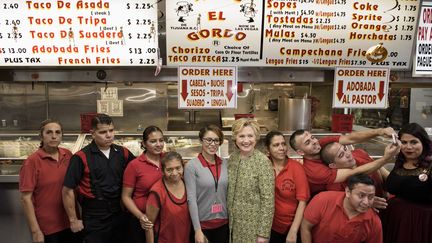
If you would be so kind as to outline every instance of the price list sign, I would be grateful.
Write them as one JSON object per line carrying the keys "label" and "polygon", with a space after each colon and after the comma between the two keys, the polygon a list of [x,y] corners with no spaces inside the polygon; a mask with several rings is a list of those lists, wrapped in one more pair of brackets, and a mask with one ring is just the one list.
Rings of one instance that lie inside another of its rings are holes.
{"label": "price list sign", "polygon": [[263,8],[263,4],[262,0],[251,0],[247,1],[233,0],[206,1],[186,0],[171,0],[166,2],[167,26],[167,65],[171,66],[184,65],[205,65],[212,66],[216,65],[243,64],[261,65],[261,40]]}
{"label": "price list sign", "polygon": [[79,1],[75,0],[15,1],[8,0],[0,2],[0,66],[136,66],[156,65],[158,41],[157,34],[157,4],[152,0],[130,1],[110,0]]}
{"label": "price list sign", "polygon": [[415,53],[413,69],[413,76],[432,76],[432,2],[424,2],[421,9],[419,23],[417,33],[416,51]]}
{"label": "price list sign", "polygon": [[383,67],[390,67],[394,69],[408,69],[410,65],[411,48],[415,34],[415,29],[420,0],[383,0],[379,1],[361,0],[268,0],[265,11],[264,34],[264,42],[265,64],[273,66],[293,66],[300,65],[304,66],[328,68],[338,66]]}

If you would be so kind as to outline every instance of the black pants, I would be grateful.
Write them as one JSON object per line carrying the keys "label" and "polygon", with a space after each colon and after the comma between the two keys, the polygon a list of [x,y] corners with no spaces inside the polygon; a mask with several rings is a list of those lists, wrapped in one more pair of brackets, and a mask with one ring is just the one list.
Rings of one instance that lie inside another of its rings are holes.
{"label": "black pants", "polygon": [[138,219],[132,214],[128,214],[128,227],[129,227],[128,231],[129,233],[128,238],[130,243],[144,243],[146,242],[145,231],[141,226],[139,219]]}
{"label": "black pants", "polygon": [[229,224],[226,224],[218,228],[212,229],[202,229],[203,232],[207,239],[208,239],[209,243],[229,243]]}
{"label": "black pants", "polygon": [[128,237],[128,214],[120,209],[120,199],[108,201],[92,200],[85,199],[82,203],[84,231],[84,243],[125,243],[129,242]]}
{"label": "black pants", "polygon": [[78,233],[74,233],[69,229],[65,229],[65,230],[48,235],[45,235],[44,238],[44,242],[47,243],[82,243],[83,241],[81,235]]}
{"label": "black pants", "polygon": [[[285,243],[288,232],[281,234],[273,230],[271,230],[271,234],[269,243]],[[301,243],[301,239],[299,231],[297,234],[297,243]]]}

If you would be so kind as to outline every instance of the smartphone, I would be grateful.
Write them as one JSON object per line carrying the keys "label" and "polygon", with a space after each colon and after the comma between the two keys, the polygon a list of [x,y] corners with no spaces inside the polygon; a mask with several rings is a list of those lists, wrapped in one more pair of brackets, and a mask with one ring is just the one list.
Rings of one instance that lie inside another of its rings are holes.
{"label": "smartphone", "polygon": [[397,135],[396,134],[392,134],[392,143],[395,145],[397,145]]}

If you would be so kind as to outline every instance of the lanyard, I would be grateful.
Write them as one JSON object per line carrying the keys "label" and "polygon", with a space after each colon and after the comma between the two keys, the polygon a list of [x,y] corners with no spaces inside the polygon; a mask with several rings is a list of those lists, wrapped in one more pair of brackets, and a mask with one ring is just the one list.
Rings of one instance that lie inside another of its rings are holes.
{"label": "lanyard", "polygon": [[206,159],[202,156],[207,165],[207,166],[211,173],[214,180],[215,186],[215,192],[217,192],[218,188],[219,175],[218,168],[218,162],[216,158],[216,154],[215,156],[215,160],[216,172],[216,178],[212,171],[210,167],[210,165]]}

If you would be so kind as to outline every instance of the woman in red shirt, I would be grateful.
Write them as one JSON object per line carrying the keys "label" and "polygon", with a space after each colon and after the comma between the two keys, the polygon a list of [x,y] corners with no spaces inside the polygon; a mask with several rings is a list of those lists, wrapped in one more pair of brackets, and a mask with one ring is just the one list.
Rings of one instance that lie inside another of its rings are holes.
{"label": "woman in red shirt", "polygon": [[63,133],[61,124],[57,121],[49,119],[42,122],[40,128],[40,134],[41,144],[38,150],[29,156],[24,162],[20,171],[19,187],[23,209],[27,219],[32,235],[32,242],[59,243],[65,243],[80,242],[79,237],[71,232],[68,218],[62,203],[62,193],[63,181],[72,155],[70,151],[58,146],[61,142]]}
{"label": "woman in red shirt", "polygon": [[132,215],[130,222],[130,236],[127,242],[136,243],[145,243],[145,232],[143,228],[153,227],[151,223],[147,218],[146,214],[146,206],[149,193],[151,188],[155,182],[162,178],[161,159],[163,155],[164,141],[162,130],[156,126],[148,126],[143,132],[143,136],[141,146],[144,151],[139,157],[131,161],[127,166],[124,173],[123,181],[122,200],[125,206]]}
{"label": "woman in red shirt", "polygon": [[303,217],[303,213],[310,196],[308,183],[306,175],[302,165],[297,161],[287,157],[287,145],[283,134],[277,131],[272,131],[267,134],[265,140],[265,144],[269,152],[275,175],[275,208],[271,232],[270,243],[286,243],[284,242],[294,243],[300,239],[299,228]]}
{"label": "woman in red shirt", "polygon": [[189,215],[185,185],[183,181],[183,164],[181,155],[176,152],[170,152],[163,156],[162,160],[163,178],[161,179],[152,186],[148,199],[146,210],[147,217],[155,225],[153,230],[146,230],[146,242],[151,243],[185,243],[189,242],[189,239],[191,227],[191,220]]}

